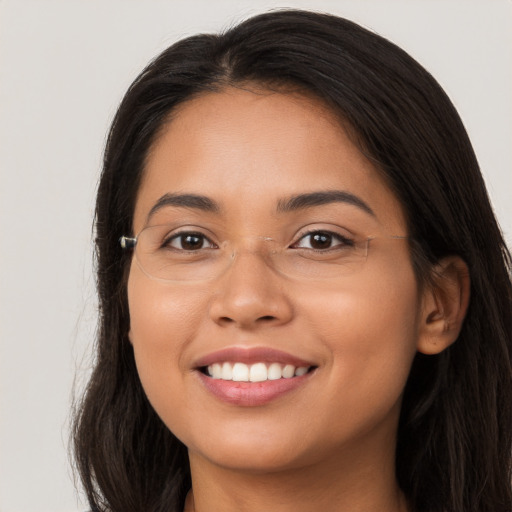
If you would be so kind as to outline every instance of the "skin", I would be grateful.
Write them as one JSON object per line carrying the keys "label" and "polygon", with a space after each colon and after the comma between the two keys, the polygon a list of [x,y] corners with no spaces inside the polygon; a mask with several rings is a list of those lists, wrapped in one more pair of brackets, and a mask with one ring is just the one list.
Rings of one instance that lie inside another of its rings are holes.
{"label": "skin", "polygon": [[[207,213],[190,208],[163,207],[149,220],[152,225],[180,218],[185,225],[204,226],[216,236],[237,242],[242,254],[219,278],[199,283],[165,283],[149,278],[133,260],[129,275],[128,294],[131,324],[130,336],[141,381],[151,403],[166,425],[189,449],[193,488],[185,510],[208,511],[400,511],[408,508],[394,478],[394,453],[402,393],[416,350],[432,354],[443,350],[457,336],[466,301],[460,261],[445,261],[443,271],[449,284],[444,295],[418,288],[406,242],[385,237],[408,234],[401,205],[375,169],[352,142],[339,122],[318,100],[297,94],[231,88],[201,96],[182,104],[162,130],[149,155],[132,222],[136,234],[146,226],[151,208],[166,193],[190,193],[208,196],[220,204],[220,212]],[[304,385],[260,407],[242,407],[216,399],[202,384],[193,363],[200,357],[228,347],[273,347],[313,363],[317,368]],[[289,278],[273,271],[259,256],[243,250],[248,239],[292,237],[305,225],[337,224],[368,236],[379,236],[362,270],[335,280],[311,281]],[[276,202],[291,195],[326,190],[344,190],[359,197],[375,212],[373,216],[354,205],[337,203],[309,208],[299,212],[276,213]]]}

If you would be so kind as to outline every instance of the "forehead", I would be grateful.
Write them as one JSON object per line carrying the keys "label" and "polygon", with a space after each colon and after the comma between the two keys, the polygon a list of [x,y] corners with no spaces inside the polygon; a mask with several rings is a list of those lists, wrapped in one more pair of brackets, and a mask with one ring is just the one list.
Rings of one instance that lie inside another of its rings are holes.
{"label": "forehead", "polygon": [[319,100],[296,93],[283,93],[265,90],[229,88],[220,92],[208,93],[188,101],[178,107],[161,130],[148,155],[136,205],[134,222],[136,230],[143,228],[148,213],[161,196],[166,194],[185,193],[205,195],[213,199],[233,215],[264,209],[271,210],[279,200],[294,195],[318,191],[341,190],[356,195],[371,206],[380,221],[391,229],[404,228],[404,221],[401,207],[379,173],[352,141],[339,119]]}

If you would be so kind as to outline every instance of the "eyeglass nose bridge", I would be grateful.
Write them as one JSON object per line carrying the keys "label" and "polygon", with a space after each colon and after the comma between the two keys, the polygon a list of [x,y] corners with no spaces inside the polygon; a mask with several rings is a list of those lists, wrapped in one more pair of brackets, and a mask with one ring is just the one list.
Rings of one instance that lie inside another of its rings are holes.
{"label": "eyeglass nose bridge", "polygon": [[272,262],[272,256],[282,252],[286,248],[280,246],[276,240],[268,236],[263,236],[249,237],[247,236],[240,239],[246,243],[240,243],[235,244],[231,242],[225,242],[229,255],[229,267],[233,264],[238,257],[245,254],[258,256],[265,261],[266,265],[273,268],[275,266]]}
{"label": "eyeglass nose bridge", "polygon": [[278,242],[274,238],[267,236],[244,236],[236,243],[228,241],[222,243],[220,247],[229,247],[232,259],[239,253],[258,254],[263,252],[268,253],[277,251]]}
{"label": "eyeglass nose bridge", "polygon": [[[267,236],[259,236],[255,237],[245,237],[237,241],[237,243],[227,242],[221,245],[220,249],[225,251],[226,256],[223,259],[224,263],[219,266],[219,270],[215,278],[220,277],[227,273],[233,266],[245,256],[254,256],[264,263],[265,267],[273,271],[281,274],[283,269],[279,262],[279,254],[283,252],[286,247],[280,247],[277,241],[271,237]],[[253,270],[248,263],[247,271]]]}

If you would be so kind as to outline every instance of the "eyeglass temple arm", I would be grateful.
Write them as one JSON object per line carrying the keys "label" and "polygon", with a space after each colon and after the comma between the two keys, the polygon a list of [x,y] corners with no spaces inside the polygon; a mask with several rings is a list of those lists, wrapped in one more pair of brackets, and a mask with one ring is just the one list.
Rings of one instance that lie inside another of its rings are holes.
{"label": "eyeglass temple arm", "polygon": [[134,238],[123,236],[119,238],[119,242],[121,246],[122,249],[129,249],[134,248],[137,242],[137,238]]}

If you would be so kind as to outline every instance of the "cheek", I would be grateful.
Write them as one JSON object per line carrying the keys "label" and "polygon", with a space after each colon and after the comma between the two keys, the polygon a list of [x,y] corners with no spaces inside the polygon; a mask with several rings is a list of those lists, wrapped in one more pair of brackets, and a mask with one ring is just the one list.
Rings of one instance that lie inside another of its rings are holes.
{"label": "cheek", "polygon": [[351,392],[344,395],[350,402],[343,405],[349,408],[359,409],[361,403],[374,404],[366,410],[370,413],[381,414],[400,400],[416,350],[420,300],[416,283],[412,270],[406,268],[403,272],[361,275],[352,281],[347,280],[345,289],[316,295],[302,308],[313,329],[318,333],[320,342],[325,346],[331,355],[331,374],[334,379],[334,387]]}
{"label": "cheek", "polygon": [[130,315],[130,339],[133,347],[138,373],[144,389],[148,398],[158,413],[165,413],[162,409],[163,405],[172,403],[177,405],[184,395],[182,388],[183,374],[190,372],[185,363],[187,348],[200,326],[205,306],[202,296],[173,289],[173,285],[164,285],[145,276],[136,265],[132,265],[128,282],[128,299]]}
{"label": "cheek", "polygon": [[[391,354],[408,346],[414,348],[416,339],[418,308],[418,299],[415,287],[408,286],[407,283],[391,282],[385,283],[381,280],[378,284],[359,282],[355,292],[340,293],[337,297],[329,301],[332,314],[335,321],[328,324],[327,335],[334,343],[334,349],[344,350],[347,345],[363,354],[390,352]],[[353,340],[355,344],[342,342],[344,337]]]}
{"label": "cheek", "polygon": [[132,264],[128,281],[128,300],[130,315],[130,338],[135,347],[148,345],[157,350],[162,350],[171,346],[179,347],[194,331],[198,325],[198,318],[204,311],[206,296],[198,291],[175,286],[171,283],[165,284],[152,279],[143,274],[136,264]]}

